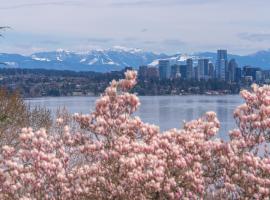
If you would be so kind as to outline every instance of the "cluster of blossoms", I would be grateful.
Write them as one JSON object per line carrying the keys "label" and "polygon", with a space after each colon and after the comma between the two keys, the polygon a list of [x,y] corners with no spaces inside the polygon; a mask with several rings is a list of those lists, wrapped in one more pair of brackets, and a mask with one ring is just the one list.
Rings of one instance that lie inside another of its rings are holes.
{"label": "cluster of blossoms", "polygon": [[270,157],[267,149],[270,138],[270,86],[259,87],[254,86],[252,92],[242,91],[242,96],[246,103],[237,108],[234,115],[239,128],[229,132],[231,139],[226,142],[215,137],[219,130],[220,124],[214,112],[208,112],[199,119],[185,123],[182,129],[173,129],[162,133],[157,126],[145,123],[133,115],[140,104],[136,95],[127,92],[136,85],[136,72],[127,70],[125,80],[113,81],[96,103],[96,108],[94,112],[88,115],[75,114],[74,119],[80,126],[80,130],[75,131],[66,126],[63,119],[58,119],[57,123],[60,130],[49,134],[44,130],[34,131],[30,128],[23,129],[20,138],[20,144],[15,148],[6,145],[2,149],[0,160],[0,199],[126,199],[258,199],[270,199]]}

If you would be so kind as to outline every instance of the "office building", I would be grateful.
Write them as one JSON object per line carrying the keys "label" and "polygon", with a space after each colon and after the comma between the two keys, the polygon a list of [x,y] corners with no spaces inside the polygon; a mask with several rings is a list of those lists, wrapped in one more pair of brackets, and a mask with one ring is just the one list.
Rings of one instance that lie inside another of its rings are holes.
{"label": "office building", "polygon": [[270,81],[270,70],[263,70],[263,78],[268,84]]}
{"label": "office building", "polygon": [[227,50],[224,50],[221,49],[217,50],[217,60],[223,60],[221,59],[225,60],[229,60],[227,58]]}
{"label": "office building", "polygon": [[216,69],[216,78],[223,80],[226,80],[226,74],[228,62],[227,59],[227,50],[223,50],[219,49],[221,50],[217,50],[217,54]]}
{"label": "office building", "polygon": [[263,80],[263,75],[262,71],[256,71],[256,82],[262,82]]}
{"label": "office building", "polygon": [[209,59],[199,59],[198,62],[198,80],[203,79],[208,79],[209,77]]}
{"label": "office building", "polygon": [[219,60],[218,60],[216,64],[216,78],[220,79],[221,80],[226,80],[226,69],[227,61],[223,59]]}
{"label": "office building", "polygon": [[193,69],[193,75],[194,79],[199,80],[198,70],[198,66],[195,66]]}
{"label": "office building", "polygon": [[193,61],[191,58],[186,60],[187,70],[186,74],[187,78],[187,79],[191,79],[194,78],[193,73],[194,75],[193,65]]}
{"label": "office building", "polygon": [[235,82],[236,80],[236,69],[238,68],[238,64],[237,64],[235,59],[231,59],[228,64],[228,78],[227,80],[231,82]]}
{"label": "office building", "polygon": [[180,65],[180,70],[181,78],[183,79],[187,79],[187,65]]}
{"label": "office building", "polygon": [[216,78],[215,77],[215,68],[213,63],[209,62],[209,69],[208,74],[210,79]]}
{"label": "office building", "polygon": [[158,78],[159,76],[159,72],[157,68],[155,67],[148,67],[147,70],[147,78],[151,78],[149,79],[154,78]]}
{"label": "office building", "polygon": [[144,79],[147,78],[147,68],[148,70],[147,66],[140,66],[138,72],[138,76],[140,79]]}
{"label": "office building", "polygon": [[252,78],[252,80],[256,80],[256,73],[257,71],[261,71],[261,69],[256,67],[248,66],[244,66],[243,69],[243,75],[244,77],[251,76]]}
{"label": "office building", "polygon": [[171,75],[171,70],[170,61],[168,60],[159,60],[159,73],[160,79],[169,79]]}
{"label": "office building", "polygon": [[181,77],[180,70],[180,65],[177,65],[175,64],[171,66],[171,78],[177,78]]}
{"label": "office building", "polygon": [[237,67],[235,73],[235,82],[240,82],[242,79],[242,69],[239,67]]}

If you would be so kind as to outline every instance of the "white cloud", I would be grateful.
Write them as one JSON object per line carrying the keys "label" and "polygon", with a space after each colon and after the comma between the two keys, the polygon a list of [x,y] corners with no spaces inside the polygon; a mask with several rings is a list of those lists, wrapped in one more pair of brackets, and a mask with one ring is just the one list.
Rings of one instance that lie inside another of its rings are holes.
{"label": "white cloud", "polygon": [[[196,51],[213,50],[225,46],[232,49],[237,53],[249,53],[252,51],[265,48],[266,44],[262,42],[257,42],[255,38],[262,40],[266,38],[266,35],[253,35],[259,33],[270,33],[270,28],[269,24],[270,18],[269,10],[270,4],[269,0],[179,0],[89,0],[14,0],[12,1],[0,0],[0,16],[2,25],[10,25],[16,33],[23,33],[24,36],[18,34],[17,38],[13,37],[13,42],[9,37],[10,31],[6,32],[5,45],[15,46],[26,41],[33,46],[40,46],[46,48],[54,48],[62,45],[71,49],[80,46],[95,46],[110,47],[114,45],[123,45],[133,47],[143,48],[149,50],[170,52],[179,51]],[[241,33],[250,33],[239,38]]]}

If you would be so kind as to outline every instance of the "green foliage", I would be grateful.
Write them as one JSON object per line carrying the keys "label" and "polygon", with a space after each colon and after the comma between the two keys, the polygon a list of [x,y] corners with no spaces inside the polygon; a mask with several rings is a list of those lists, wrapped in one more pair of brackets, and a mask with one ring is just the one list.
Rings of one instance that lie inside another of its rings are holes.
{"label": "green foliage", "polygon": [[46,128],[50,128],[52,124],[51,113],[46,109],[38,107],[31,109],[24,101],[21,97],[18,91],[10,93],[5,89],[0,89],[0,146],[7,144],[12,145],[16,145],[16,144],[21,128],[28,127],[32,126],[35,130],[43,127]]}

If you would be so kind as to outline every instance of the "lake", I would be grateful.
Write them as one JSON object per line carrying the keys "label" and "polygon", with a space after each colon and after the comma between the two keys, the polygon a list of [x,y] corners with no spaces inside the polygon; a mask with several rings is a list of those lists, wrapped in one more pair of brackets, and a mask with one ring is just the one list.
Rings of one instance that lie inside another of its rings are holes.
{"label": "lake", "polygon": [[[236,127],[233,117],[233,110],[239,105],[243,103],[243,100],[237,95],[211,96],[190,95],[186,96],[146,96],[140,97],[141,105],[136,114],[141,117],[143,121],[158,125],[159,125],[162,131],[174,128],[178,128],[182,126],[184,120],[188,121],[200,117],[204,113],[208,111],[214,111],[216,112],[221,123],[221,130],[218,136],[226,140],[228,139],[228,131]],[[54,112],[61,107],[65,107],[72,113],[88,113],[95,108],[94,107],[97,97],[47,97],[43,98],[35,98],[25,100],[32,106],[39,106],[47,108]]]}

